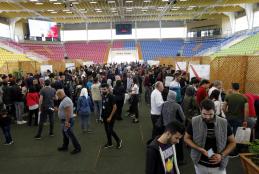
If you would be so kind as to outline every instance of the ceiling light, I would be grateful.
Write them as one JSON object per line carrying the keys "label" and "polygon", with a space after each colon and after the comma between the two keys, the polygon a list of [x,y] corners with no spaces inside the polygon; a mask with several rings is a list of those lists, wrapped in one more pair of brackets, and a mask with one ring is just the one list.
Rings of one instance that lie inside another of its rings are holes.
{"label": "ceiling light", "polygon": [[111,0],[112,1],[108,1],[108,3],[115,3],[115,1]]}
{"label": "ceiling light", "polygon": [[165,7],[160,6],[162,7],[158,7],[158,9],[163,9]]}
{"label": "ceiling light", "polygon": [[64,9],[63,12],[69,12],[71,10],[67,9]]}
{"label": "ceiling light", "polygon": [[183,2],[188,1],[186,0],[179,0]]}
{"label": "ceiling light", "polygon": [[76,5],[80,3],[78,2],[72,2],[72,4]]}
{"label": "ceiling light", "polygon": [[54,14],[58,13],[55,11],[50,12],[53,14]]}
{"label": "ceiling light", "polygon": [[81,13],[87,13],[87,11],[81,11]]}
{"label": "ceiling light", "polygon": [[56,2],[58,0],[49,0],[49,2]]}
{"label": "ceiling light", "polygon": [[72,14],[72,12],[70,11],[65,12],[68,14]]}
{"label": "ceiling light", "polygon": [[147,3],[151,2],[151,0],[144,0],[145,3]]}
{"label": "ceiling light", "polygon": [[162,2],[169,2],[169,0],[162,0]]}
{"label": "ceiling light", "polygon": [[119,11],[112,11],[112,13],[117,13]]}
{"label": "ceiling light", "polygon": [[101,13],[103,11],[96,11],[97,13]]}
{"label": "ceiling light", "polygon": [[52,12],[55,11],[50,9],[46,11]]}
{"label": "ceiling light", "polygon": [[77,1],[75,0],[68,0],[71,2]]}
{"label": "ceiling light", "polygon": [[132,10],[132,8],[126,8],[126,10]]}
{"label": "ceiling light", "polygon": [[147,12],[147,10],[145,9],[140,10],[143,12]]}
{"label": "ceiling light", "polygon": [[171,11],[175,11],[179,9],[172,8],[174,9],[171,9]]}
{"label": "ceiling light", "polygon": [[91,4],[96,4],[98,2],[94,1],[90,1]]}
{"label": "ceiling light", "polygon": [[37,2],[39,0],[29,0],[32,2]]}
{"label": "ceiling light", "polygon": [[85,9],[78,9],[81,11],[85,11]]}
{"label": "ceiling light", "polygon": [[127,0],[124,2],[129,3],[133,3],[133,1],[131,0]]}
{"label": "ceiling light", "polygon": [[197,6],[189,6],[189,8],[195,8]]}
{"label": "ceiling light", "polygon": [[132,12],[132,8],[131,10],[126,10],[126,12]]}
{"label": "ceiling light", "polygon": [[97,11],[101,11],[101,9],[94,9]]}
{"label": "ceiling light", "polygon": [[38,2],[34,4],[38,5],[43,5],[43,3],[41,2]]}
{"label": "ceiling light", "polygon": [[63,3],[60,2],[55,2],[52,4],[59,5]]}
{"label": "ceiling light", "polygon": [[180,7],[172,7],[175,9],[180,9]]}

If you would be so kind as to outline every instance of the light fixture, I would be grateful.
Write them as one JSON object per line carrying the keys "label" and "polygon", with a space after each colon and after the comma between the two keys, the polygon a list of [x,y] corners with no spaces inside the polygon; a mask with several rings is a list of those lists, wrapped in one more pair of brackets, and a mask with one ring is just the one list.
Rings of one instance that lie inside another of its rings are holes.
{"label": "light fixture", "polygon": [[94,1],[90,1],[91,4],[96,4],[98,2]]}
{"label": "light fixture", "polygon": [[186,0],[179,0],[182,2],[188,1]]}
{"label": "light fixture", "polygon": [[58,13],[55,11],[50,12],[53,14],[54,14]]}
{"label": "light fixture", "polygon": [[78,2],[72,2],[72,4],[76,5],[80,3]]}
{"label": "light fixture", "polygon": [[172,11],[177,11],[179,9],[174,8],[172,9],[170,10]]}
{"label": "light fixture", "polygon": [[133,10],[131,9],[133,8],[130,7],[126,8],[126,10]]}
{"label": "light fixture", "polygon": [[43,3],[41,2],[37,2],[34,4],[39,5],[43,5]]}
{"label": "light fixture", "polygon": [[64,9],[63,12],[69,12],[71,10],[67,9]]}
{"label": "light fixture", "polygon": [[131,0],[126,0],[125,3],[133,3],[133,1]]}
{"label": "light fixture", "polygon": [[143,9],[140,11],[144,12],[147,12],[147,9]]}
{"label": "light fixture", "polygon": [[55,2],[52,4],[59,5],[63,3],[60,2]]}
{"label": "light fixture", "polygon": [[115,1],[113,0],[111,0],[106,2],[110,3],[108,4],[115,3]]}
{"label": "light fixture", "polygon": [[49,0],[49,2],[56,2],[58,0]]}
{"label": "light fixture", "polygon": [[81,11],[85,11],[87,9],[78,9]]}
{"label": "light fixture", "polygon": [[55,10],[50,9],[46,11],[50,12],[53,12]]}
{"label": "light fixture", "polygon": [[72,12],[70,11],[65,12],[68,14],[72,14]]}
{"label": "light fixture", "polygon": [[152,1],[150,0],[144,0],[144,3],[148,3]]}
{"label": "light fixture", "polygon": [[162,2],[169,2],[169,0],[162,0]]}
{"label": "light fixture", "polygon": [[165,8],[161,6],[159,7],[158,8],[158,9],[162,9]]}
{"label": "light fixture", "polygon": [[30,0],[30,2],[37,2],[39,0]]}
{"label": "light fixture", "polygon": [[95,11],[101,11],[101,9],[97,9],[99,8],[95,9]]}
{"label": "light fixture", "polygon": [[96,11],[97,13],[101,13],[103,11]]}
{"label": "light fixture", "polygon": [[125,11],[127,12],[132,12],[132,9],[128,9],[128,10]]}
{"label": "light fixture", "polygon": [[112,13],[117,13],[118,11],[113,10]]}

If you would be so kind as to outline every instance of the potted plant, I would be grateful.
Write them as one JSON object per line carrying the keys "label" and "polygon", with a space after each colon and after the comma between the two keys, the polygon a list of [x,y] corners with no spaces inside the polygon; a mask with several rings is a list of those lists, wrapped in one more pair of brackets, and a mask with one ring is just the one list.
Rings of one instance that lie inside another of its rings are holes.
{"label": "potted plant", "polygon": [[252,156],[251,159],[259,168],[259,141],[258,139],[254,141],[249,145],[249,152],[254,154],[253,158]]}
{"label": "potted plant", "polygon": [[254,142],[250,143],[249,148],[249,152],[251,153],[246,153],[240,154],[240,158],[245,172],[245,174],[258,174],[259,172],[259,140],[255,140]]}

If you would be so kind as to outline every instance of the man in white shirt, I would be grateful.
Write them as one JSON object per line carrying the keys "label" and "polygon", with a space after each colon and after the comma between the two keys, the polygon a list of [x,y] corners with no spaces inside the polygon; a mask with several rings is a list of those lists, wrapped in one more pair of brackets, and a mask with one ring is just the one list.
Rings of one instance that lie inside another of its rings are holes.
{"label": "man in white shirt", "polygon": [[155,83],[155,89],[152,91],[151,96],[151,118],[153,126],[152,137],[153,138],[154,138],[162,133],[160,129],[157,124],[156,124],[158,120],[161,115],[161,112],[162,106],[164,102],[162,97],[162,93],[161,93],[164,89],[163,83],[160,81],[159,81]]}

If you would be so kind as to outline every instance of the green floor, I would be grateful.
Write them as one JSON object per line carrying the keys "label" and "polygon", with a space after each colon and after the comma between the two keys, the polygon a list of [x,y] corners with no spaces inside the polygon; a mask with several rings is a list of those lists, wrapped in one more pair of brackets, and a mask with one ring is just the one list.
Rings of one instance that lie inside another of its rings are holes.
{"label": "green floor", "polygon": [[[39,140],[34,140],[33,137],[35,135],[37,128],[35,127],[28,127],[25,125],[12,125],[12,133],[15,143],[13,146],[6,146],[0,145],[0,174],[144,174],[145,162],[145,142],[150,138],[151,132],[151,121],[149,117],[149,110],[146,104],[140,104],[140,112],[141,120],[139,124],[132,124],[130,118],[124,116],[124,120],[115,124],[115,129],[123,141],[123,146],[121,150],[113,149],[105,149],[101,148],[106,142],[103,126],[92,121],[93,134],[82,133],[76,121],[75,133],[79,140],[82,147],[82,151],[80,154],[72,155],[68,152],[59,152],[55,149],[62,143],[62,138],[59,124],[56,120],[55,129],[55,137],[48,137],[48,126],[44,127],[43,139]],[[228,168],[228,174],[242,174],[243,172],[240,161],[237,157],[236,159],[231,159]],[[188,174],[193,174],[195,173],[187,151],[186,152],[186,158],[189,163],[181,168],[181,173]],[[72,150],[72,146],[70,146],[70,150]],[[0,141],[3,141],[2,136]]]}

